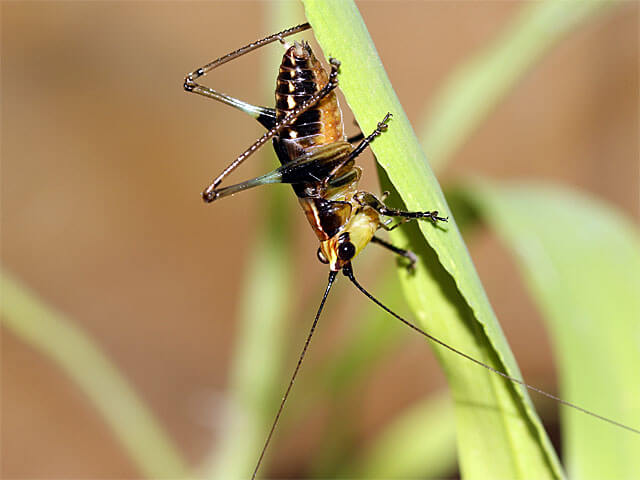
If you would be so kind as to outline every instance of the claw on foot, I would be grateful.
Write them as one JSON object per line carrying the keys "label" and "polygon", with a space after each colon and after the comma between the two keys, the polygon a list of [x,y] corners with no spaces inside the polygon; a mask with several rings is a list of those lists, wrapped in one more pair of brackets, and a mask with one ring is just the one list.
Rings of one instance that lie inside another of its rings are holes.
{"label": "claw on foot", "polygon": [[407,270],[410,274],[414,273],[416,268],[416,264],[418,260],[417,256],[412,252],[411,251],[407,251],[407,253],[406,257],[409,261],[409,262],[406,266]]}
{"label": "claw on foot", "polygon": [[448,217],[439,217],[438,215],[439,211],[431,211],[429,212],[423,212],[423,218],[428,218],[435,222],[438,221],[448,222]]}

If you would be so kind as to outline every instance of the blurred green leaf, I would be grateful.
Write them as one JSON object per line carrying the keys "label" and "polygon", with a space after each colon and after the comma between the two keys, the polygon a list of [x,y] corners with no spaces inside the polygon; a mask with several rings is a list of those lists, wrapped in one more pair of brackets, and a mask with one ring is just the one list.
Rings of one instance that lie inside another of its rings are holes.
{"label": "blurred green leaf", "polygon": [[144,476],[150,478],[186,478],[189,474],[188,466],[170,437],[126,379],[92,339],[65,316],[44,303],[35,295],[9,276],[6,272],[2,272],[0,279],[0,289],[2,293],[1,312],[1,324],[42,354],[50,358],[78,385],[103,417],[106,423]]}
{"label": "blurred green leaf", "polygon": [[[408,338],[399,326],[389,321],[387,315],[374,304],[367,302],[358,312],[356,318],[348,318],[353,330],[335,349],[329,360],[325,362],[314,372],[309,373],[310,386],[305,388],[305,409],[314,408],[318,401],[329,402],[329,418],[323,441],[314,454],[314,461],[311,471],[315,477],[333,478],[345,463],[351,463],[357,443],[357,422],[352,421],[360,406],[356,395],[362,384],[389,357],[399,350],[401,346]],[[382,298],[389,302],[399,303],[401,296],[401,291],[394,271],[390,268],[381,268],[378,263],[374,275],[366,276],[375,278],[375,283],[380,289]],[[352,289],[343,292],[352,297],[356,295]],[[363,268],[363,262],[359,261],[358,265]]]}
{"label": "blurred green leaf", "polygon": [[[246,267],[244,287],[240,300],[239,322],[232,362],[230,384],[226,403],[225,420],[217,445],[204,468],[209,479],[236,479],[248,477],[254,468],[286,385],[289,368],[283,368],[283,361],[286,356],[286,333],[290,318],[292,279],[291,249],[288,245],[289,221],[291,209],[291,190],[284,185],[262,191],[262,223],[258,225],[254,244]],[[305,22],[299,4],[286,1],[272,1],[267,10],[266,34]],[[276,45],[266,48],[270,51],[263,69],[268,82],[265,91],[266,98],[273,98],[273,72],[280,63],[283,50]],[[274,153],[266,147],[262,152],[268,163],[273,168]],[[270,455],[266,455],[260,471],[266,471]]]}
{"label": "blurred green leaf", "polygon": [[[640,428],[640,384],[638,370],[640,363],[640,237],[637,227],[615,210],[594,199],[566,188],[538,183],[502,183],[477,180],[464,184],[468,198],[515,256],[533,297],[541,308],[552,336],[560,371],[561,397],[580,406],[635,428]],[[561,411],[563,428],[563,445],[569,476],[575,479],[640,478],[640,436],[564,407]]]}
{"label": "blurred green leaf", "polygon": [[[340,347],[337,353],[330,361],[323,365],[321,371],[312,377],[318,377],[322,390],[337,393],[350,389],[369,370],[377,365],[384,357],[397,348],[404,336],[398,326],[388,321],[387,313],[381,311],[375,304],[367,303],[358,314],[356,319],[350,320],[355,325],[355,329]],[[396,303],[402,299],[395,271],[378,269],[375,280],[381,295],[388,301]],[[350,289],[347,294],[353,296],[354,292]]]}
{"label": "blurred green leaf", "polygon": [[[413,131],[391,86],[365,26],[353,2],[308,0],[304,2],[307,17],[314,28],[314,33],[326,56],[334,56],[342,62],[340,86],[363,131],[369,133],[388,111],[395,115],[387,133],[375,140],[372,147],[377,158],[410,210],[419,211],[436,209],[448,216],[449,211],[439,186],[428,166]],[[563,476],[559,463],[525,391],[449,352],[436,348],[436,352],[448,378],[453,395],[456,414],[461,471],[466,478],[555,478]],[[420,222],[418,231],[414,226],[397,230],[391,238],[401,246],[410,246],[422,259],[415,275],[401,274],[409,302],[417,316],[419,325],[443,340],[468,354],[512,375],[519,376],[518,369],[487,299],[453,219],[443,227],[435,227],[427,222]]]}
{"label": "blurred green leaf", "polygon": [[619,2],[598,0],[576,1],[547,0],[523,3],[514,20],[488,45],[470,59],[458,67],[445,82],[443,88],[437,93],[422,122],[422,144],[430,159],[432,168],[437,169],[442,168],[492,110],[506,96],[522,77],[543,55],[570,31],[583,22],[616,6]]}
{"label": "blurred green leaf", "polygon": [[373,443],[351,469],[344,473],[340,478],[395,478],[399,479],[418,478],[441,478],[450,476],[456,469],[456,434],[454,426],[454,408],[447,392],[441,392],[429,396],[407,409],[378,435]]}

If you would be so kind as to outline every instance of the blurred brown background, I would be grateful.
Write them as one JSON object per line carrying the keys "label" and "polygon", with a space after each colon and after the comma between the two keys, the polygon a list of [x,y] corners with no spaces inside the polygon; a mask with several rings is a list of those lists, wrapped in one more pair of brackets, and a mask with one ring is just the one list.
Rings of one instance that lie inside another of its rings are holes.
{"label": "blurred brown background", "polygon": [[[207,61],[267,34],[263,3],[225,2],[2,2],[2,266],[92,335],[156,413],[194,467],[220,439],[215,434],[220,420],[216,401],[225,390],[239,292],[263,192],[255,190],[207,208],[199,199],[199,190],[261,132],[261,127],[240,113],[182,91],[184,74]],[[571,34],[536,66],[472,136],[441,176],[444,182],[470,170],[499,178],[541,178],[569,184],[598,196],[638,220],[638,3],[625,3]],[[58,368],[5,329],[2,333],[2,476],[6,478],[132,478],[140,475],[86,398]],[[410,119],[417,123],[431,98],[453,69],[495,36],[521,6],[514,2],[359,2],[359,6],[398,95]],[[469,248],[526,379],[553,390],[553,372],[547,340],[510,258],[490,234],[481,231]],[[382,426],[394,413],[428,391],[438,389],[444,382],[422,341],[409,342],[365,386],[371,400],[358,420],[364,436]],[[272,105],[272,98],[263,96],[265,81],[256,73],[264,54],[256,52],[215,72],[203,82],[251,102]],[[291,250],[307,284],[303,292],[292,292],[292,304],[299,306],[301,297],[319,298],[327,272],[315,259],[316,239],[298,214]],[[248,162],[233,180],[248,178],[265,170],[260,162]],[[362,301],[348,294],[341,296],[356,310]],[[433,362],[433,378],[425,378],[424,362]],[[291,460],[291,451],[280,453],[282,466]],[[311,311],[299,311],[300,323],[305,325]],[[331,319],[332,327],[350,321],[345,317]]]}

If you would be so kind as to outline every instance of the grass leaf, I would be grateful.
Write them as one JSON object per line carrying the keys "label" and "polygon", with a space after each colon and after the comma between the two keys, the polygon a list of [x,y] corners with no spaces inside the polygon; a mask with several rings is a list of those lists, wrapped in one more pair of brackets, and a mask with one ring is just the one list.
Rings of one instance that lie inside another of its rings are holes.
{"label": "grass leaf", "polygon": [[340,477],[343,478],[395,478],[399,479],[414,478],[447,478],[455,472],[456,459],[454,419],[453,405],[447,391],[428,396],[406,410],[380,433],[364,455],[353,468]]}
{"label": "grass leaf", "polygon": [[4,271],[0,277],[0,285],[2,293],[1,312],[2,325],[42,354],[48,357],[66,373],[88,397],[143,475],[149,478],[186,478],[189,474],[189,469],[181,454],[167,433],[127,380],[90,337],[65,316],[48,306]]}
{"label": "grass leaf", "polygon": [[[552,336],[560,371],[560,389],[562,398],[635,428],[640,428],[640,383],[638,379],[640,328],[640,235],[637,228],[613,209],[591,198],[568,189],[541,183],[499,183],[478,180],[466,184],[466,195],[482,216],[514,253],[533,297],[539,305]],[[640,437],[565,407],[561,410],[564,448],[569,476],[576,479],[637,478],[640,473]]]}
{"label": "grass leaf", "polygon": [[[374,153],[408,209],[421,211],[435,209],[449,216],[449,210],[440,188],[429,167],[410,124],[392,88],[366,28],[353,1],[303,1],[307,17],[314,29],[314,33],[326,56],[333,56],[342,61],[340,86],[363,131],[369,133],[388,111],[394,115],[388,131],[373,143]],[[461,470],[465,478],[557,478],[563,475],[558,461],[525,391],[449,352],[435,349],[451,385],[456,415]],[[411,246],[421,258],[420,267],[414,276],[403,275],[403,283],[419,324],[431,333],[459,349],[512,375],[520,375],[455,223],[452,218],[443,228],[437,228],[427,222],[419,222],[420,231],[410,227],[402,229],[392,237],[396,243]]]}
{"label": "grass leaf", "polygon": [[[266,189],[263,193],[261,223],[257,228],[251,255],[246,265],[244,287],[239,300],[239,317],[226,404],[228,408],[217,448],[212,452],[204,469],[208,478],[223,479],[245,478],[252,472],[283,393],[291,365],[283,365],[286,356],[286,334],[290,321],[291,291],[293,287],[291,251],[288,245],[289,220],[292,209],[291,190],[284,187]],[[269,5],[266,31],[271,32],[304,22],[300,6],[281,1],[273,2]],[[282,49],[270,48],[264,68],[268,82],[265,89],[266,99],[273,96],[272,69],[281,61]],[[266,148],[261,152],[269,165],[273,165],[274,155],[272,149]],[[261,469],[267,471],[270,455],[265,455]]]}
{"label": "grass leaf", "polygon": [[565,1],[548,0],[524,3],[514,19],[492,42],[463,64],[446,80],[443,88],[436,95],[424,118],[421,138],[424,149],[430,156],[433,169],[437,169],[443,166],[493,109],[514,87],[526,72],[548,51],[570,31],[583,22],[616,6],[619,2],[609,1]]}

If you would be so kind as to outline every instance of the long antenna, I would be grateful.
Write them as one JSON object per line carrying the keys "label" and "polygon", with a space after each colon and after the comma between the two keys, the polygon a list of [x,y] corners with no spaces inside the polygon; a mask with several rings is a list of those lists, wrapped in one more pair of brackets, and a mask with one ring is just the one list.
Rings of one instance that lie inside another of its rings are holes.
{"label": "long antenna", "polygon": [[383,304],[358,283],[354,276],[352,268],[350,264],[343,267],[343,272],[360,291],[367,297],[384,310],[409,327],[424,336],[430,340],[480,366],[513,382],[525,387],[530,390],[552,399],[563,405],[570,407],[588,415],[634,433],[640,435],[640,430],[626,425],[588,410],[526,383],[523,381],[500,371],[486,364],[453,347],[424,331],[412,323],[397,314]]}
{"label": "long antenna", "polygon": [[251,478],[253,480],[256,478],[257,473],[276,427],[284,407],[286,401],[292,388],[308,348],[330,290],[338,273],[337,271],[331,271],[329,275],[328,283],[314,320],[308,335],[294,371],[288,386],[286,390],[264,445],[259,457]]}

